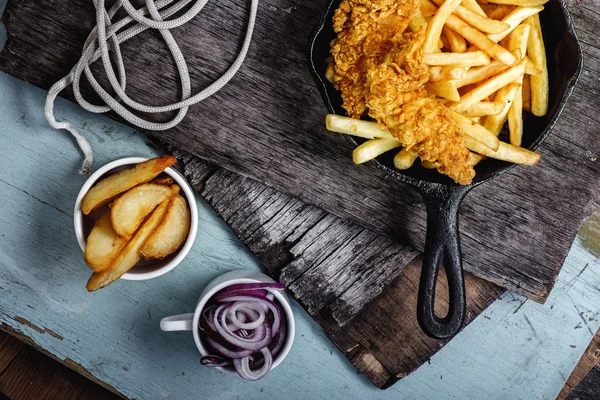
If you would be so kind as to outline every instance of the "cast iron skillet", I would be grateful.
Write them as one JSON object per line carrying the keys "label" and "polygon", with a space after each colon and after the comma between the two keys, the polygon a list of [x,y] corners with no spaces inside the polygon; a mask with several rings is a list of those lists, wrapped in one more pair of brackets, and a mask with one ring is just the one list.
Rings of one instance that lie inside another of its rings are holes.
{"label": "cast iron skillet", "polygon": [[[477,165],[475,178],[472,184],[467,186],[458,185],[445,176],[416,164],[407,171],[396,170],[393,165],[393,154],[387,153],[374,160],[375,165],[395,178],[416,188],[421,194],[427,209],[427,231],[417,308],[418,321],[424,332],[433,338],[444,339],[449,338],[456,334],[462,326],[465,312],[465,292],[458,229],[458,213],[462,198],[473,188],[511,169],[515,165],[495,160],[486,160]],[[525,113],[523,146],[532,150],[537,149],[553,128],[575,85],[583,66],[583,57],[571,20],[563,0],[550,0],[540,14],[547,55],[550,86],[549,110],[546,116],[538,117]],[[325,78],[326,59],[330,54],[330,41],[336,37],[332,25],[332,17],[341,0],[332,0],[320,20],[310,41],[309,48],[310,67],[329,112],[346,116],[339,93]],[[449,312],[442,319],[434,313],[435,290],[438,273],[442,263],[448,279],[449,299]],[[351,139],[357,144],[361,139]]]}

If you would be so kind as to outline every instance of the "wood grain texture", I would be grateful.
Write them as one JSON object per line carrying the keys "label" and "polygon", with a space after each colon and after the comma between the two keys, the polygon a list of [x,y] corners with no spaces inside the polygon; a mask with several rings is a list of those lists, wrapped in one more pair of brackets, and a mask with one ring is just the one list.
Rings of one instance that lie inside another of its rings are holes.
{"label": "wood grain texture", "polygon": [[[600,360],[600,330],[594,336],[588,347],[581,358],[579,362],[571,374],[568,379],[556,400],[562,400],[568,397],[570,393],[574,388],[578,389],[577,392],[582,392],[582,388],[579,388],[578,385],[583,384],[584,379],[597,364]],[[600,388],[600,378],[598,384]]]}
{"label": "wood grain texture", "polygon": [[[3,393],[13,400],[26,400],[33,399],[40,400],[73,399],[115,400],[121,398],[87,379],[81,375],[30,347],[8,334],[0,331],[0,399]],[[7,359],[3,356],[12,354],[10,365],[6,364],[3,368],[1,363]]]}
{"label": "wood grain texture", "polygon": [[[378,387],[386,388],[414,370],[444,346],[444,342],[434,340],[423,334],[416,320],[416,306],[420,272],[422,261],[419,252],[395,242],[386,237],[339,218],[268,187],[261,183],[207,163],[186,152],[155,140],[156,146],[177,157],[183,166],[183,174],[226,222],[251,251],[263,262],[271,275],[287,285],[294,297],[314,318],[332,341],[359,371],[363,373]],[[502,294],[502,288],[467,273],[466,279],[468,306],[466,324]],[[447,285],[443,273],[438,288],[437,312],[445,316],[448,300]]]}
{"label": "wood grain texture", "polygon": [[578,385],[571,390],[566,398],[568,400],[598,400],[600,393],[600,365],[595,365],[589,372]]}
{"label": "wood grain texture", "polygon": [[[261,3],[254,40],[247,60],[235,79],[219,93],[192,109],[181,125],[159,135],[165,140],[209,161],[246,176],[250,176],[284,193],[419,249],[423,246],[425,227],[424,208],[417,194],[374,168],[353,165],[350,158],[351,144],[340,136],[325,132],[323,125],[325,110],[306,66],[305,54],[309,34],[327,1],[268,0]],[[592,43],[597,43],[598,20],[592,0],[570,3],[586,54],[586,70],[562,118],[542,148],[542,162],[535,168],[518,168],[475,190],[466,198],[461,215],[462,246],[466,270],[540,302],[547,297],[579,225],[598,203],[598,179],[600,172],[596,157],[600,152],[600,143],[596,140],[598,116],[595,112],[599,91],[596,79],[599,55]],[[5,15],[9,43],[0,60],[1,69],[45,89],[66,73],[78,57],[81,45],[93,22],[93,4],[76,0],[63,0],[50,3],[30,0],[10,0]],[[225,70],[234,57],[236,47],[223,44],[236,42],[244,24],[246,1],[234,0],[224,6],[210,1],[201,15],[174,33],[188,59],[195,90]],[[128,85],[136,99],[152,98],[152,103],[167,102],[176,96],[177,79],[165,48],[154,34],[148,33],[127,43],[123,48],[128,68]],[[35,27],[22,22],[37,20]],[[577,140],[573,140],[571,132],[577,132]]]}

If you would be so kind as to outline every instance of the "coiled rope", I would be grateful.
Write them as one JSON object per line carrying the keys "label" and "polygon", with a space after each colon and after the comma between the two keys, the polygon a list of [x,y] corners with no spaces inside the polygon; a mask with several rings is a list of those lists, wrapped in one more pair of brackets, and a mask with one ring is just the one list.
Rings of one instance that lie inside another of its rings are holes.
{"label": "coiled rope", "polygon": [[[70,122],[57,122],[54,113],[54,103],[59,93],[72,84],[76,100],[83,109],[95,113],[105,113],[112,110],[128,122],[142,129],[160,131],[175,127],[185,116],[189,107],[211,96],[227,84],[239,69],[247,54],[254,28],[258,5],[258,0],[251,0],[250,12],[245,37],[240,51],[235,60],[226,72],[209,86],[192,96],[190,77],[186,61],[170,31],[188,22],[202,10],[208,0],[145,0],[146,6],[137,10],[128,0],[118,0],[107,12],[104,0],[93,0],[96,11],[96,25],[89,35],[84,45],[81,57],[70,73],[52,86],[48,93],[44,109],[46,118],[52,128],[67,130],[76,140],[85,157],[79,173],[88,173],[91,169],[93,154],[90,144]],[[153,106],[142,104],[131,99],[126,93],[126,74],[120,45],[148,29],[158,30],[168,47],[175,62],[181,83],[181,101],[161,106]],[[115,96],[108,93],[97,81],[91,71],[90,65],[99,59],[103,60],[102,65]],[[83,73],[93,88],[105,105],[93,105],[82,97],[80,85]],[[176,115],[168,122],[151,122],[136,115],[131,110],[152,114],[178,110]],[[121,6],[129,16],[115,22],[111,21]],[[182,15],[171,20],[166,19],[193,2],[192,6]],[[109,51],[112,51],[117,69],[116,74],[111,62]],[[125,26],[135,22],[130,28]]]}

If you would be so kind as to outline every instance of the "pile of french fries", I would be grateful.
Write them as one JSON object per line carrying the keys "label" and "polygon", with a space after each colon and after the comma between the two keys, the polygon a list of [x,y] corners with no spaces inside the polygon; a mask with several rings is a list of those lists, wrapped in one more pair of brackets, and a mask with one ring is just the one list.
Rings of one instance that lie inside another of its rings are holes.
{"label": "pile of french fries", "polygon": [[[527,165],[535,165],[540,155],[520,147],[523,135],[523,111],[527,111],[538,117],[546,114],[548,109],[549,85],[545,50],[539,16],[547,0],[486,0],[484,5],[474,0],[422,0],[420,7],[410,21],[409,27],[412,31],[425,30],[423,62],[429,67],[429,79],[424,88],[442,101],[464,132],[465,145],[472,152],[468,163],[473,166],[486,157]],[[375,122],[359,120],[331,114],[326,117],[326,126],[329,130],[370,139],[356,148],[353,154],[354,163],[360,164],[401,146],[397,139]],[[402,170],[410,168],[419,156],[409,148],[403,148],[394,158],[395,168]],[[508,120],[509,143],[499,141],[498,137]],[[424,160],[420,163],[427,168],[436,168],[435,163]],[[331,76],[333,66],[329,65],[327,76]]]}
{"label": "pile of french fries", "polygon": [[116,280],[133,267],[143,258],[147,260],[161,259],[175,252],[187,239],[191,224],[190,213],[186,200],[179,194],[180,188],[170,177],[154,179],[177,160],[173,157],[166,156],[146,161],[102,179],[87,192],[82,201],[81,210],[86,215],[96,217],[95,225],[88,236],[84,256],[85,263],[92,269],[93,273],[87,284],[88,291],[93,291],[106,286]]}

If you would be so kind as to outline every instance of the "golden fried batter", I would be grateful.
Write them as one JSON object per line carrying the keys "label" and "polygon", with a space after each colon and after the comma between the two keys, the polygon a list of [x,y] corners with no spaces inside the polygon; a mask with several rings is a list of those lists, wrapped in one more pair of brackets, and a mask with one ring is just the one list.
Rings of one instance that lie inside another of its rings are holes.
{"label": "golden fried batter", "polygon": [[451,117],[444,105],[426,92],[423,86],[428,81],[428,68],[422,61],[423,32],[405,33],[408,23],[420,0],[343,0],[333,16],[334,29],[338,36],[331,43],[331,52],[335,61],[334,85],[342,94],[343,106],[351,117],[360,118],[368,108],[368,114],[393,134],[407,148],[417,152],[421,159],[434,162],[438,170],[461,184],[469,184],[476,173],[467,163],[469,153],[464,144],[462,132]]}

